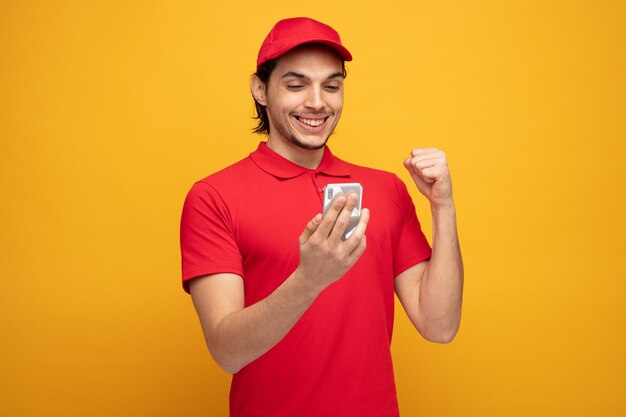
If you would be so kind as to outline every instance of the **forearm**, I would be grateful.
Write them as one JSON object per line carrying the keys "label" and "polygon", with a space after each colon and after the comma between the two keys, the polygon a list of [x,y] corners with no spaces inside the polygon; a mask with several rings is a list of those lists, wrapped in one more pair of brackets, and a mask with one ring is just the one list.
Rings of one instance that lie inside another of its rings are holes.
{"label": "forearm", "polygon": [[236,373],[242,368],[262,355],[283,339],[319,295],[319,290],[306,284],[306,279],[297,270],[280,286],[266,298],[252,305],[229,314],[221,319],[207,336],[207,343],[211,353],[220,366],[232,373]]}
{"label": "forearm", "polygon": [[446,342],[451,341],[457,333],[460,322],[463,285],[463,267],[456,225],[456,212],[452,201],[449,205],[432,209],[433,225],[433,253],[424,274],[420,288],[420,314],[424,319],[425,331],[431,339]]}

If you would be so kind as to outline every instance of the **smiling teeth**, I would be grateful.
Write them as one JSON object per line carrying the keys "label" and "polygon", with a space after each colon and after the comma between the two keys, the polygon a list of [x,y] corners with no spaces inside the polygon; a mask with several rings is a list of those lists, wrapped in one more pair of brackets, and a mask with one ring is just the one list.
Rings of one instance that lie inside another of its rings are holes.
{"label": "smiling teeth", "polygon": [[319,119],[315,120],[300,118],[297,119],[304,124],[305,124],[312,127],[317,127],[321,125],[325,122],[325,119]]}

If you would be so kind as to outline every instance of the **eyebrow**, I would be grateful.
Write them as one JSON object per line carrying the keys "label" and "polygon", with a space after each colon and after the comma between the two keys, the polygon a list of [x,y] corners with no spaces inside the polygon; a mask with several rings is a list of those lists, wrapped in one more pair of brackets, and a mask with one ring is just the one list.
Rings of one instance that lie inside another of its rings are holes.
{"label": "eyebrow", "polygon": [[[289,71],[284,74],[281,78],[295,77],[296,78],[303,79],[307,79],[308,77],[301,73],[300,73],[293,71]],[[341,72],[336,72],[331,74],[325,79],[328,80],[333,79],[338,77],[343,78],[343,73]]]}

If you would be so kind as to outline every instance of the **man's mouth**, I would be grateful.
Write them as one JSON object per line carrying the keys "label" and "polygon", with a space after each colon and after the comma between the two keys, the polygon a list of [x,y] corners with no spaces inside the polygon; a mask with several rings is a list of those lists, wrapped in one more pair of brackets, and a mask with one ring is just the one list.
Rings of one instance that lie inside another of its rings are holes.
{"label": "man's mouth", "polygon": [[294,116],[296,120],[297,120],[301,123],[307,126],[314,127],[318,127],[324,124],[325,123],[329,116],[328,116],[321,118],[307,118],[303,116]]}

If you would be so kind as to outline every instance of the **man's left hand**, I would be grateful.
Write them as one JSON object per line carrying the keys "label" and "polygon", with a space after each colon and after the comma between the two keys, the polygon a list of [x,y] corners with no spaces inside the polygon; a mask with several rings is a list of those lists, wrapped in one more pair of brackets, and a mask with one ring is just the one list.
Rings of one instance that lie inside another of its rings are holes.
{"label": "man's left hand", "polygon": [[443,207],[452,204],[452,185],[449,170],[445,153],[437,148],[419,148],[411,151],[411,157],[404,159],[404,165],[409,172],[419,190],[429,201],[433,209]]}

